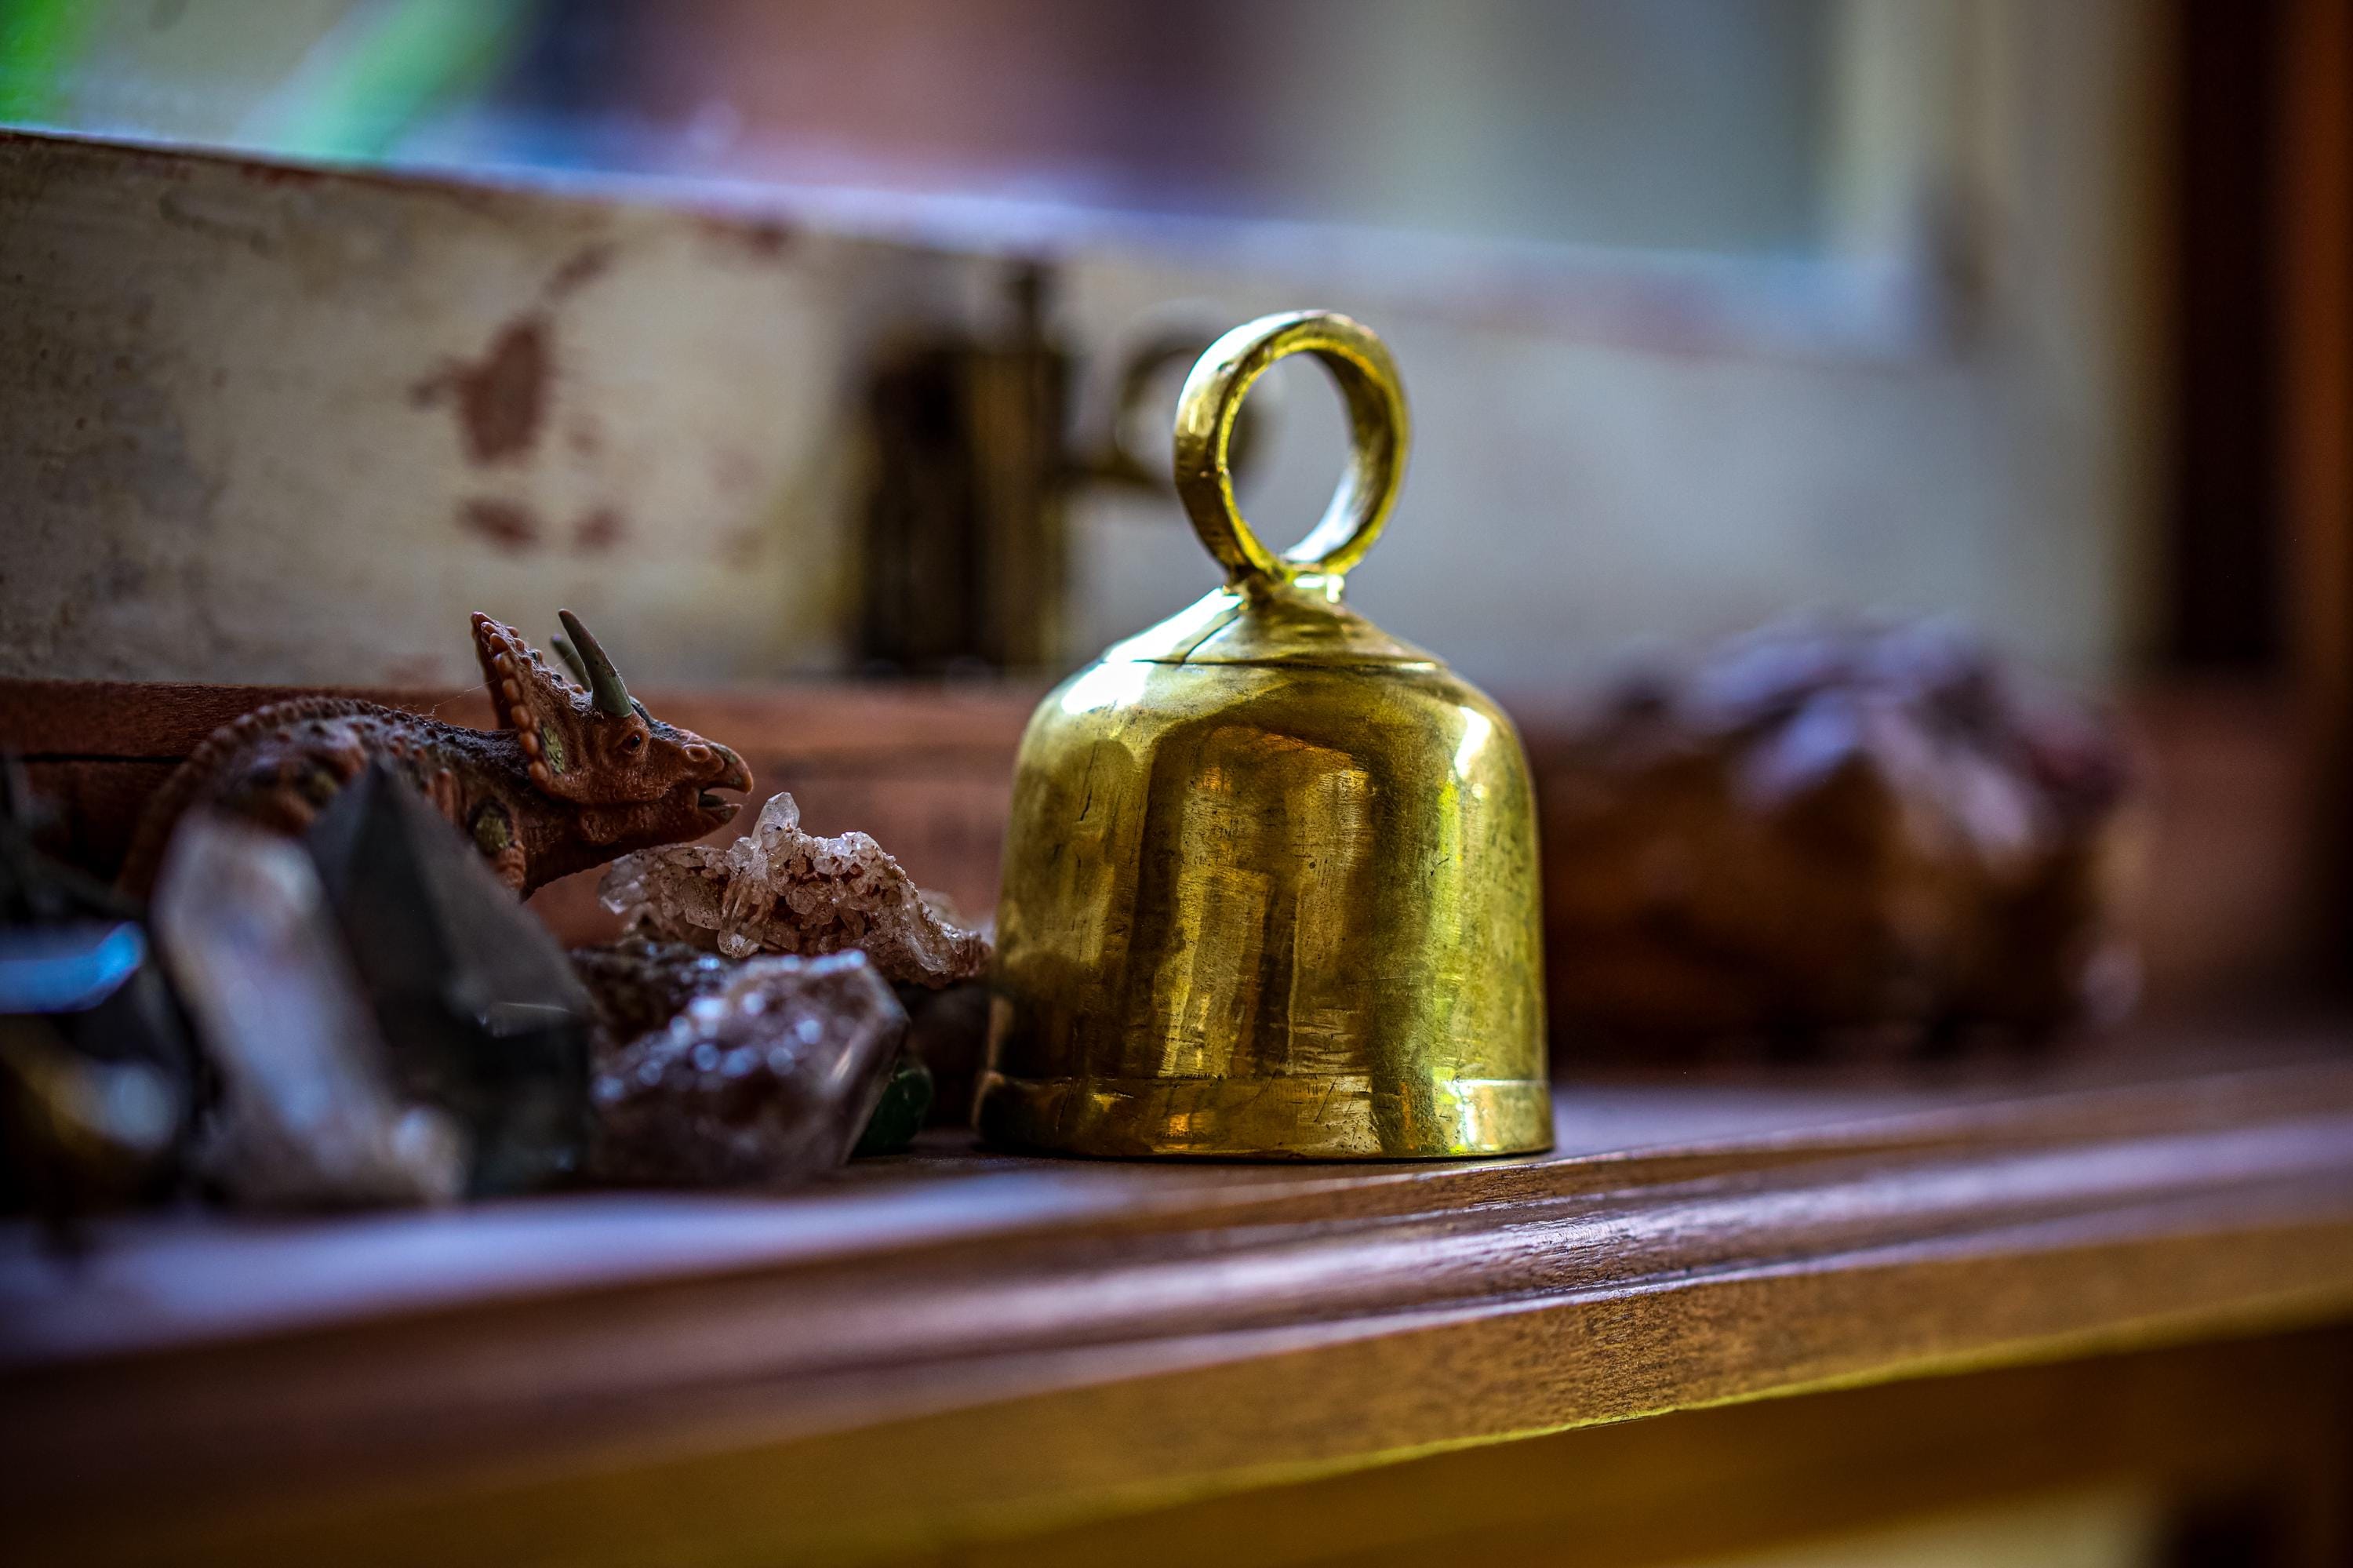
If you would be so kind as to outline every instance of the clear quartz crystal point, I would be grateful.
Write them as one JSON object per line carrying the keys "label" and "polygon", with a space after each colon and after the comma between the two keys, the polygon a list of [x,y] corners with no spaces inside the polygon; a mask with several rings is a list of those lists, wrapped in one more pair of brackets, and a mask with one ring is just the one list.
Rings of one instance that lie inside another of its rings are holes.
{"label": "clear quartz crystal point", "polygon": [[453,1119],[437,1109],[400,1102],[385,1069],[385,1049],[341,943],[311,861],[299,842],[200,811],[190,815],[175,832],[158,884],[152,919],[174,977],[221,1080],[221,1100],[202,1134],[194,1162],[199,1174],[242,1205],[290,1208],[446,1202],[463,1190],[468,1164],[466,1139]]}

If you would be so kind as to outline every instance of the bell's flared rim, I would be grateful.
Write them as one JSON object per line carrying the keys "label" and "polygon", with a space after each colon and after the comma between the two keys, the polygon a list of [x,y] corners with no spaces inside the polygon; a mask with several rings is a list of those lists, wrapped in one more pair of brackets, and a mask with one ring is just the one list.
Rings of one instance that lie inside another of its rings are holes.
{"label": "bell's flared rim", "polygon": [[976,1128],[985,1142],[1011,1150],[1108,1158],[1187,1158],[1245,1160],[1412,1160],[1479,1159],[1545,1153],[1555,1145],[1549,1084],[1538,1078],[1430,1078],[1380,1086],[1366,1075],[1307,1074],[1254,1077],[1023,1077],[990,1071],[982,1078]]}

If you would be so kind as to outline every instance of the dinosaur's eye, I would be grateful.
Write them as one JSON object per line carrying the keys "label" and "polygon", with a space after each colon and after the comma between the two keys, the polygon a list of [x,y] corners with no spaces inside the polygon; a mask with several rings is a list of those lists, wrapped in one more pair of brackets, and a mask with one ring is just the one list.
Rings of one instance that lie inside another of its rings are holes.
{"label": "dinosaur's eye", "polygon": [[641,748],[644,742],[644,736],[633,732],[628,736],[623,743],[625,749],[635,751]]}

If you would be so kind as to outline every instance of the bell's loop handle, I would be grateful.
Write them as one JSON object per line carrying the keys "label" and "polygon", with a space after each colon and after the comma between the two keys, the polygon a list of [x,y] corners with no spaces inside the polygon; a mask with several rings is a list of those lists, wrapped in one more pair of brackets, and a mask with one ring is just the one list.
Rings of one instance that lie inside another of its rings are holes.
{"label": "bell's loop handle", "polygon": [[[1386,344],[1360,323],[1333,312],[1300,312],[1265,317],[1230,331],[1208,348],[1187,376],[1179,398],[1175,426],[1175,485],[1197,532],[1234,586],[1257,591],[1315,574],[1337,581],[1366,554],[1385,524],[1402,482],[1409,422],[1399,377]],[[1335,377],[1348,409],[1352,448],[1350,462],[1323,517],[1303,539],[1279,556],[1269,550],[1240,514],[1229,452],[1242,401],[1254,380],[1280,358],[1301,352],[1314,354]]]}

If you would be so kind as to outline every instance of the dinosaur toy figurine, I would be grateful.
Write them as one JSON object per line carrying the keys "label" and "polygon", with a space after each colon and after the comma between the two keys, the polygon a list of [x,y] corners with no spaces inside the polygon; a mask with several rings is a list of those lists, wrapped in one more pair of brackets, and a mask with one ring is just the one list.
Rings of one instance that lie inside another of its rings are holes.
{"label": "dinosaur toy figurine", "polygon": [[269,704],[215,731],[166,781],[145,811],[120,882],[141,895],[150,891],[173,826],[191,806],[227,811],[285,834],[300,833],[344,785],[378,759],[402,773],[472,840],[502,881],[520,894],[629,852],[697,838],[731,821],[740,807],[711,790],[749,791],[753,776],[731,749],[655,719],[637,702],[596,640],[569,609],[559,612],[567,637],[554,642],[575,678],[559,675],[515,630],[478,612],[471,618],[475,644],[501,729],[486,732],[359,700],[318,696]]}

